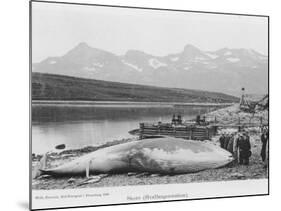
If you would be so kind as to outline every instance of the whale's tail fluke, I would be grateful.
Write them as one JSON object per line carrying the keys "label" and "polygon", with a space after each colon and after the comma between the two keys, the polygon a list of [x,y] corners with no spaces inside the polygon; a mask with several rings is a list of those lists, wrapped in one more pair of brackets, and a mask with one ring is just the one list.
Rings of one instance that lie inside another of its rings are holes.
{"label": "whale's tail fluke", "polygon": [[32,172],[32,178],[34,179],[42,175],[43,173],[44,175],[44,171],[40,171],[46,169],[47,157],[47,153],[45,153],[42,158],[41,158],[39,162]]}

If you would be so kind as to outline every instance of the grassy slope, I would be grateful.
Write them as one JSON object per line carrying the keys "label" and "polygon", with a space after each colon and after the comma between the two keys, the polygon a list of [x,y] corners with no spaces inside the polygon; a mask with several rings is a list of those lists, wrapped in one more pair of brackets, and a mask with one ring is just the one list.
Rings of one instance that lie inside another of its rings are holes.
{"label": "grassy slope", "polygon": [[35,100],[97,100],[120,101],[165,102],[237,102],[238,98],[225,94],[212,92],[193,90],[182,89],[164,88],[149,86],[113,82],[98,80],[86,79],[57,75],[38,73],[32,73],[32,99]]}

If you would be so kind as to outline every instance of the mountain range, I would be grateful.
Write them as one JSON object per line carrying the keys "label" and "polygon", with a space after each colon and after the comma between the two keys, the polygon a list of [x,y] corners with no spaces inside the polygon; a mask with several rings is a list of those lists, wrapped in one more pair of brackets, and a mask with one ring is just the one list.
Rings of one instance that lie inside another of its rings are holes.
{"label": "mountain range", "polygon": [[64,55],[59,57],[50,57],[38,63],[33,63],[32,68],[33,72],[70,76],[108,81],[136,84],[165,87],[204,90],[227,93],[227,94],[238,95],[243,86],[248,93],[264,94],[268,92],[268,57],[252,49],[237,49],[223,48],[216,51],[203,51],[192,45],[186,45],[181,52],[164,56],[156,56],[137,50],[129,50],[123,55],[116,55],[110,52],[91,47],[86,43],[80,43],[75,47]]}

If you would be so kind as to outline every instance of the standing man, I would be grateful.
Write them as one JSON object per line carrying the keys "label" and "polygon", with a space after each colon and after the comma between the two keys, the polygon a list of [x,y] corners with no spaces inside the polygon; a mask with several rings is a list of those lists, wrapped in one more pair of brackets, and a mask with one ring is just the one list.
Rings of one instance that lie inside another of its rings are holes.
{"label": "standing man", "polygon": [[238,133],[234,136],[233,147],[233,152],[234,162],[235,164],[239,163],[239,156],[238,145],[238,141],[241,135],[242,134]]}
{"label": "standing man", "polygon": [[239,164],[245,165],[249,165],[249,158],[251,155],[251,148],[249,135],[245,132],[238,140],[238,144],[237,142],[239,153]]}
{"label": "standing man", "polygon": [[175,114],[173,114],[172,119],[172,125],[176,125],[176,119]]}
{"label": "standing man", "polygon": [[223,148],[227,150],[228,144],[230,139],[230,135],[228,132],[225,137],[224,145]]}
{"label": "standing man", "polygon": [[200,120],[200,115],[197,115],[196,118],[196,122],[199,126],[200,125],[201,119]]}
{"label": "standing man", "polygon": [[265,162],[266,156],[266,147],[268,140],[268,136],[266,131],[264,131],[261,136],[262,147],[261,152],[262,161]]}
{"label": "standing man", "polygon": [[226,147],[227,151],[228,151],[233,154],[234,153],[233,149],[234,139],[234,134],[232,133],[231,132],[230,137],[228,142],[227,149]]}
{"label": "standing man", "polygon": [[269,163],[269,134],[267,130],[267,137],[266,150],[265,149],[266,153],[264,165],[264,168],[267,168]]}
{"label": "standing man", "polygon": [[223,132],[219,139],[221,149],[222,148],[224,148],[225,137],[225,133]]}
{"label": "standing man", "polygon": [[182,123],[182,118],[180,114],[178,114],[177,118],[178,116],[178,120],[177,120],[179,125],[183,124]]}

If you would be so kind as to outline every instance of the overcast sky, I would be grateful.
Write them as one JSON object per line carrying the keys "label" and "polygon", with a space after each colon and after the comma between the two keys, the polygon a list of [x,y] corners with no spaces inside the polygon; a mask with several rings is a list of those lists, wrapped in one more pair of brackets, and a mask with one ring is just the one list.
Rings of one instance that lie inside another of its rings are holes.
{"label": "overcast sky", "polygon": [[38,62],[50,56],[61,56],[81,42],[87,42],[90,46],[112,52],[119,55],[123,54],[130,49],[137,49],[158,56],[181,52],[186,44],[191,44],[203,50],[215,50],[226,47],[231,48],[250,48],[267,55],[268,42],[267,19],[263,17],[257,17],[230,15],[207,14],[186,12],[177,12],[150,10],[118,8],[61,4],[56,4],[33,2],[32,7],[32,20],[33,62]]}

